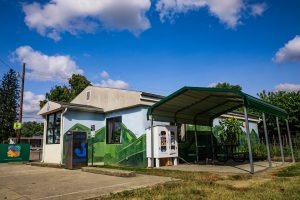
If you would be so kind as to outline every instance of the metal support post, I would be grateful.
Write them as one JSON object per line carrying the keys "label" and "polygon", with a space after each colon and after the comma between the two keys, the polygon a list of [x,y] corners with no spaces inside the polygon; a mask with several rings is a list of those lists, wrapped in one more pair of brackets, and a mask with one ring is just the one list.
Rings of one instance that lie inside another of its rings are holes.
{"label": "metal support post", "polygon": [[153,169],[154,165],[154,138],[153,123],[153,117],[151,114],[151,166]]}
{"label": "metal support post", "polygon": [[271,158],[270,154],[269,139],[267,129],[266,121],[265,117],[265,113],[262,114],[263,118],[263,121],[264,131],[266,143],[267,153],[267,157],[269,164],[270,169],[272,166]]}
{"label": "metal support post", "polygon": [[289,123],[287,119],[286,118],[286,123],[288,135],[290,150],[291,150],[292,162],[295,163],[295,159],[294,156],[292,143],[290,130],[289,127]]}
{"label": "metal support post", "polygon": [[245,105],[244,107],[245,122],[246,128],[247,139],[248,147],[249,154],[250,168],[250,173],[253,174],[254,174],[254,167],[252,153],[251,141],[250,136],[250,132],[248,119],[247,108]]}
{"label": "metal support post", "polygon": [[281,135],[279,121],[279,119],[276,115],[276,120],[278,132],[279,141],[281,154],[282,162],[283,164],[284,162],[284,157],[283,148]]}
{"label": "metal support post", "polygon": [[196,150],[195,148],[196,152],[196,158],[197,164],[199,162],[198,149],[197,133],[197,126],[195,121],[194,125],[195,133],[194,132],[195,136],[195,146]]}

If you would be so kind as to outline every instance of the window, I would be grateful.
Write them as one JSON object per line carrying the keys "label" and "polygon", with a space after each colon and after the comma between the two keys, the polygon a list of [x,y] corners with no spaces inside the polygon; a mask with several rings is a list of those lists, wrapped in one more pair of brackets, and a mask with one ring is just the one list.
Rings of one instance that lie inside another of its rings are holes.
{"label": "window", "polygon": [[106,143],[109,144],[120,144],[121,142],[121,128],[122,120],[121,116],[118,117],[110,118],[106,120]]}
{"label": "window", "polygon": [[89,101],[90,100],[91,92],[92,91],[87,91],[86,94],[86,100]]}
{"label": "window", "polygon": [[61,112],[56,112],[58,113],[49,114],[47,117],[47,125],[46,142],[48,144],[59,144],[60,142],[60,132],[61,116]]}

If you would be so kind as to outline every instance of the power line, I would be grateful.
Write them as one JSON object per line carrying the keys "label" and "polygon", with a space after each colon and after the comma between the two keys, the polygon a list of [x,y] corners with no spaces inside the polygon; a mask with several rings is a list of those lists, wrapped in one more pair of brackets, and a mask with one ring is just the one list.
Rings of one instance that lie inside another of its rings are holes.
{"label": "power line", "polygon": [[0,61],[2,64],[10,69],[12,69],[12,67],[0,58]]}

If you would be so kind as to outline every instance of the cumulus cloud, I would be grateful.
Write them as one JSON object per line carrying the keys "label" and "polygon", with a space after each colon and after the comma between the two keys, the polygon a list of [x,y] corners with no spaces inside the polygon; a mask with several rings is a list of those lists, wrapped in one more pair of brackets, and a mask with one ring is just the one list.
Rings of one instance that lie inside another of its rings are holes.
{"label": "cumulus cloud", "polygon": [[45,99],[45,95],[37,94],[34,93],[30,91],[25,91],[24,93],[24,97],[23,110],[25,118],[24,117],[25,121],[28,121],[36,119],[37,117],[36,113],[40,110],[39,103],[40,101]]}
{"label": "cumulus cloud", "polygon": [[215,86],[219,83],[214,82],[212,83],[211,83],[207,86],[210,87],[217,87]]}
{"label": "cumulus cloud", "polygon": [[105,79],[107,80],[102,80],[100,84],[94,84],[97,86],[106,87],[113,88],[124,89],[129,88],[129,84],[122,80],[117,80],[109,79]]}
{"label": "cumulus cloud", "polygon": [[57,41],[61,39],[61,33],[67,32],[74,35],[83,32],[90,33],[95,32],[99,27],[111,30],[120,30],[118,31],[126,30],[131,32],[136,35],[150,28],[150,23],[145,13],[151,8],[151,0],[69,0],[50,0],[48,3],[42,4],[35,2],[23,5],[23,10],[25,14],[25,22],[28,27],[32,29],[36,29],[37,32],[42,35],[53,39]]}
{"label": "cumulus cloud", "polygon": [[172,19],[176,14],[181,13],[185,13],[192,10],[198,10],[202,8],[208,8],[210,13],[218,18],[222,22],[229,26],[229,27],[234,28],[238,24],[241,17],[241,12],[244,6],[243,0],[228,0],[224,1],[216,0],[159,0],[156,5],[156,10],[160,13],[160,17],[162,21],[166,19]]}
{"label": "cumulus cloud", "polygon": [[108,77],[110,77],[110,76],[108,72],[104,71],[103,70],[100,74],[100,76],[104,79],[99,82],[101,83],[93,83],[94,86],[108,87],[111,88],[126,89],[129,88],[129,84],[126,82],[122,80],[114,80]]}
{"label": "cumulus cloud", "polygon": [[109,76],[108,72],[104,71],[103,70],[100,74],[101,77],[104,78],[109,78]]}
{"label": "cumulus cloud", "polygon": [[267,8],[267,4],[265,3],[258,3],[250,5],[251,13],[252,16],[260,16],[264,13]]}
{"label": "cumulus cloud", "polygon": [[258,16],[262,15],[265,10],[267,5],[264,3],[249,4],[244,0],[159,0],[156,4],[156,9],[159,13],[161,21],[165,21],[167,19],[172,21],[176,15],[182,13],[186,13],[189,11],[196,11],[204,8],[208,8],[210,14],[218,18],[221,22],[225,24],[230,28],[234,28],[241,23],[241,19],[243,15],[243,11],[248,13],[250,10],[252,16]]}
{"label": "cumulus cloud", "polygon": [[29,46],[21,46],[15,50],[13,57],[21,62],[25,62],[28,70],[25,77],[31,80],[46,81],[56,81],[65,82],[73,74],[83,74],[83,70],[79,69],[75,61],[68,55],[61,55],[49,56],[33,49]]}
{"label": "cumulus cloud", "polygon": [[290,91],[288,92],[295,91],[300,91],[300,84],[282,83],[284,84],[282,84],[276,85],[274,89],[276,91]]}
{"label": "cumulus cloud", "polygon": [[281,63],[285,62],[292,61],[300,62],[300,36],[298,35],[294,38],[284,45],[284,47],[280,48],[275,55],[276,56],[272,59],[277,63]]}

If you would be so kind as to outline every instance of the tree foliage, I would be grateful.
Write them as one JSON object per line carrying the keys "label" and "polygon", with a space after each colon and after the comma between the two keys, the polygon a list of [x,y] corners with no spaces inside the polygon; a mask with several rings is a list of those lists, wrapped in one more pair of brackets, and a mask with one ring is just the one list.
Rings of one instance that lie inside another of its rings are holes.
{"label": "tree foliage", "polygon": [[218,83],[217,83],[215,87],[218,88],[224,88],[231,89],[242,90],[242,87],[239,85],[235,85],[225,82],[220,82]]}
{"label": "tree foliage", "polygon": [[22,136],[28,137],[35,136],[43,135],[43,123],[33,122],[24,122],[22,126]]}
{"label": "tree foliage", "polygon": [[73,100],[79,93],[83,91],[86,87],[91,85],[91,83],[85,76],[78,74],[73,74],[71,78],[69,78],[68,83],[70,85],[66,86],[67,85],[59,86],[57,85],[53,87],[50,91],[45,94],[45,100],[41,101],[40,102],[40,107],[43,107],[46,103],[48,101],[67,102],[69,102]]}
{"label": "tree foliage", "polygon": [[240,138],[243,132],[241,128],[242,124],[242,122],[235,118],[225,118],[227,119],[220,120],[220,126],[217,126],[214,131],[216,135],[215,135],[218,139],[218,141],[222,144],[238,145],[240,141]]}
{"label": "tree foliage", "polygon": [[69,83],[72,96],[74,98],[86,88],[86,87],[91,85],[91,83],[85,76],[78,74],[73,74],[71,78],[69,79]]}
{"label": "tree foliage", "polygon": [[[286,92],[284,91],[270,92],[263,91],[257,95],[263,100],[281,108],[286,110],[288,112],[289,116],[288,120],[289,122],[290,130],[294,132],[299,132],[300,128],[300,92]],[[275,117],[270,115],[266,115],[266,120],[269,131],[270,132],[274,134],[277,134],[277,130]],[[282,132],[286,132],[286,125],[284,121],[285,120],[280,120],[280,129],[282,129]]]}
{"label": "tree foliage", "polygon": [[8,137],[16,135],[15,134],[15,132],[13,128],[13,123],[16,121],[18,112],[17,111],[17,110],[19,106],[19,83],[18,79],[17,74],[14,70],[10,69],[7,73],[3,75],[1,82],[0,89],[0,142],[4,141],[2,140],[7,140]]}

